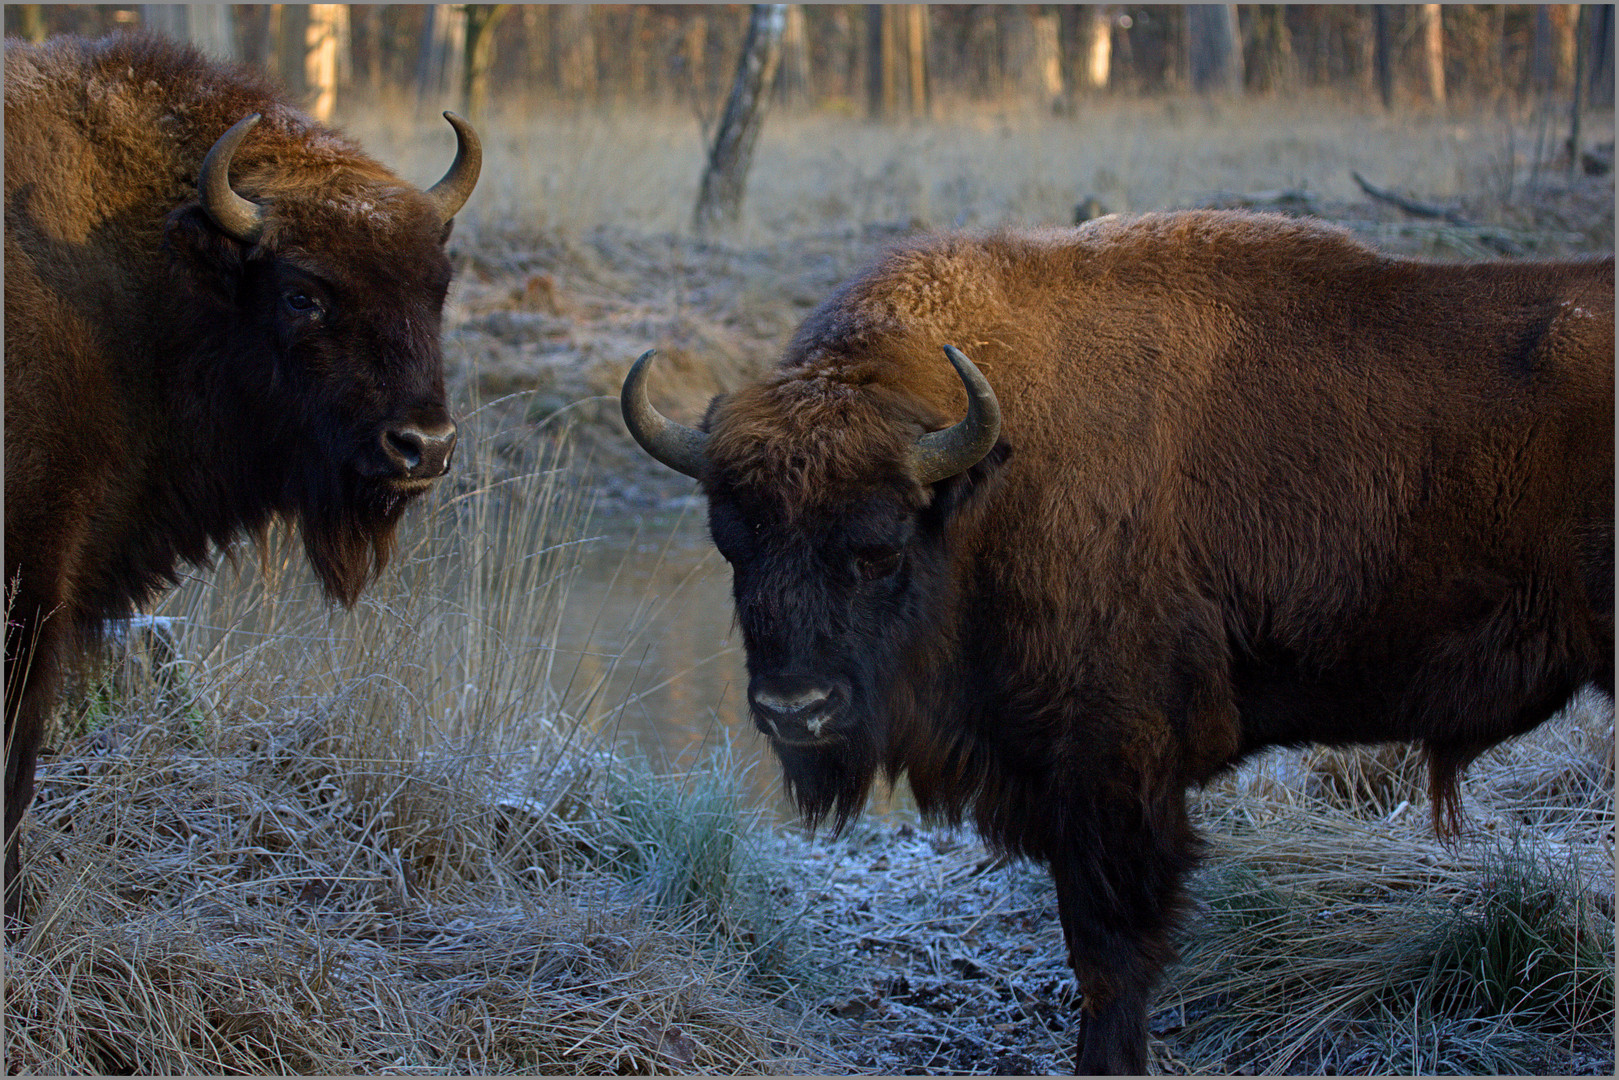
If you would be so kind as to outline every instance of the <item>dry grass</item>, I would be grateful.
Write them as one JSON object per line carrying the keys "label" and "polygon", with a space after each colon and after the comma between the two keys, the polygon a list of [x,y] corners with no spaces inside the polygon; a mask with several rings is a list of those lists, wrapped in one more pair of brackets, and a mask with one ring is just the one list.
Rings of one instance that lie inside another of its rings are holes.
{"label": "dry grass", "polygon": [[[538,425],[548,417],[579,421],[615,495],[652,474],[617,435],[610,397],[630,359],[652,344],[666,353],[657,400],[682,420],[770,357],[804,311],[886,240],[909,227],[1064,221],[1086,193],[1124,211],[1204,201],[1219,193],[1301,188],[1329,205],[1357,199],[1348,171],[1429,198],[1457,198],[1497,225],[1550,228],[1544,251],[1612,249],[1612,190],[1595,216],[1530,220],[1549,206],[1584,208],[1548,189],[1526,198],[1523,132],[1507,117],[1369,116],[1336,102],[1307,98],[1217,109],[1191,102],[1102,102],[1072,119],[976,112],[896,129],[836,116],[773,117],[760,144],[743,229],[720,243],[684,235],[702,158],[695,123],[686,116],[505,111],[482,124],[490,161],[454,241],[463,267],[445,319],[457,405],[500,397],[467,416],[457,478],[406,521],[402,555],[353,614],[323,608],[293,546],[280,542],[181,589],[160,607],[180,626],[178,664],[106,687],[92,677],[63,718],[25,834],[33,928],[6,951],[6,1063],[33,1072],[846,1072],[861,1055],[859,1038],[829,1033],[827,1008],[862,986],[860,932],[926,958],[933,987],[959,971],[939,929],[959,926],[962,942],[1015,915],[1015,937],[993,955],[1008,1002],[1051,996],[1062,962],[1043,877],[1022,873],[1015,909],[898,915],[807,889],[803,864],[782,865],[723,762],[661,781],[621,755],[609,674],[635,652],[564,661],[554,647],[558,628],[598,618],[573,597],[577,554],[596,534],[587,490]],[[1161,1067],[1460,1071],[1552,1063],[1584,1071],[1612,1021],[1612,704],[1585,700],[1572,716],[1479,759],[1466,776],[1470,839],[1447,849],[1428,831],[1422,770],[1403,749],[1276,755],[1198,797],[1213,847],[1183,965],[1166,982],[1155,1027]],[[1606,984],[1588,968],[1540,979],[1554,992],[1498,1009],[1458,991],[1490,977],[1436,979],[1436,959],[1471,926],[1511,922],[1489,905],[1500,896],[1555,896],[1542,923],[1594,948]],[[444,124],[375,111],[348,121],[373,152],[422,182],[439,174],[451,149]],[[925,859],[893,870],[940,903],[994,876],[965,848],[966,870]],[[1401,249],[1439,253],[1458,239],[1372,212],[1353,207],[1367,236]],[[1044,1031],[1028,1057],[1009,1059],[1063,1067],[1071,1034]],[[927,1011],[915,1003],[865,1039],[885,1047]],[[1003,1020],[964,998],[951,1032]],[[1061,1026],[1060,1011],[1023,1003],[1029,1021]]]}
{"label": "dry grass", "polygon": [[1199,1071],[1431,1073],[1588,1071],[1613,1057],[1613,703],[1588,692],[1558,719],[1483,756],[1463,775],[1468,831],[1448,846],[1434,837],[1427,812],[1426,779],[1417,754],[1398,747],[1276,753],[1212,787],[1199,800],[1211,842],[1210,860],[1195,889],[1201,909],[1186,936],[1185,962],[1160,1000],[1160,1026],[1181,1065]]}
{"label": "dry grass", "polygon": [[[790,925],[745,903],[770,878],[745,839],[752,828],[728,768],[662,780],[613,755],[609,734],[614,704],[599,698],[606,671],[560,667],[547,642],[559,619],[590,617],[568,607],[571,569],[588,534],[588,512],[553,452],[519,470],[468,447],[460,478],[408,524],[414,546],[351,616],[323,609],[291,545],[273,542],[261,570],[252,557],[172,596],[162,609],[178,629],[175,661],[133,665],[149,677],[95,678],[63,715],[24,837],[33,925],[7,952],[7,1061],[14,1070],[93,1073],[622,1072],[770,1072],[836,1067],[837,1061],[786,1007],[805,958],[785,944]],[[654,805],[662,843],[635,810]],[[125,646],[141,659],[141,634]]]}
{"label": "dry grass", "polygon": [[[183,1073],[847,1071],[875,1042],[930,1057],[1011,1015],[1035,1042],[1023,1052],[936,1059],[936,1067],[1063,1066],[1072,1035],[1052,1032],[1066,980],[1045,877],[1020,871],[1001,885],[973,849],[930,849],[891,870],[898,897],[819,886],[816,872],[760,856],[770,830],[741,804],[739,778],[718,761],[662,781],[617,755],[609,737],[620,704],[601,699],[605,671],[562,667],[546,645],[548,627],[592,615],[569,606],[570,561],[592,533],[586,508],[549,455],[523,468],[474,452],[467,476],[408,524],[417,545],[353,616],[315,605],[297,558],[277,547],[268,581],[251,563],[180,591],[163,610],[179,619],[179,661],[82,696],[61,730],[26,831],[34,928],[7,953],[7,1061],[28,1071]],[[1612,1021],[1612,706],[1593,695],[1560,720],[1475,762],[1463,788],[1473,832],[1453,848],[1431,837],[1421,772],[1403,750],[1277,754],[1201,793],[1197,805],[1212,843],[1182,966],[1168,976],[1155,1019],[1157,1064],[1166,1070],[1589,1071]],[[1520,923],[1530,930],[1498,949],[1514,970],[1469,970],[1470,932]],[[855,1039],[829,1031],[843,1009],[887,996],[887,1006]],[[877,948],[887,957],[882,993],[873,993],[860,957]],[[977,951],[1004,920],[1001,952]]]}
{"label": "dry grass", "polygon": [[[1334,94],[1309,92],[1221,105],[1192,98],[1107,98],[1087,103],[1071,117],[993,107],[957,107],[932,120],[880,125],[835,112],[769,114],[757,143],[738,242],[751,247],[871,222],[918,223],[934,228],[1022,223],[1067,223],[1079,199],[1095,195],[1112,211],[1132,212],[1203,203],[1217,193],[1300,189],[1333,203],[1361,198],[1350,174],[1438,201],[1487,195],[1496,202],[1541,197],[1529,181],[1557,178],[1531,161],[1540,113],[1502,106],[1445,113],[1408,109],[1390,115]],[[457,225],[482,241],[484,230],[552,231],[576,237],[606,224],[642,234],[687,233],[705,153],[698,123],[690,113],[636,109],[567,110],[510,100],[480,123],[488,155],[484,178]],[[447,125],[404,108],[361,107],[341,120],[371,151],[422,183],[441,173],[453,145]],[[1611,114],[1596,114],[1586,122],[1592,134],[1612,125]]]}

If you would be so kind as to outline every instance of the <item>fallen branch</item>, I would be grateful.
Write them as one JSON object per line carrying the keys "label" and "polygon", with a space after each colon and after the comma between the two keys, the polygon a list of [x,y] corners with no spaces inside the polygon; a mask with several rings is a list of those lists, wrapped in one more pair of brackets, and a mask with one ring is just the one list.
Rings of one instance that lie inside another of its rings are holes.
{"label": "fallen branch", "polygon": [[1442,219],[1453,225],[1464,227],[1472,227],[1473,223],[1467,220],[1456,210],[1431,204],[1422,203],[1397,194],[1389,190],[1376,187],[1364,179],[1359,173],[1352,170],[1351,176],[1366,194],[1377,200],[1388,202],[1413,215]]}
{"label": "fallen branch", "polygon": [[1263,209],[1318,214],[1319,210],[1317,197],[1301,189],[1285,189],[1247,193],[1219,191],[1202,200],[1201,205],[1218,208]]}

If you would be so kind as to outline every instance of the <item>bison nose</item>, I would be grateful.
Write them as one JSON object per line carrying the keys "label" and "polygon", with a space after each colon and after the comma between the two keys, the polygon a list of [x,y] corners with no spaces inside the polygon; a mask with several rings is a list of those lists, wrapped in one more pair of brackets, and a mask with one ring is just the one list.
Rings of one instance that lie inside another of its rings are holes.
{"label": "bison nose", "polygon": [[425,426],[409,425],[385,431],[382,437],[382,449],[397,479],[425,480],[438,477],[448,472],[457,438],[457,430],[453,422],[446,421],[443,425],[430,428]]}
{"label": "bison nose", "polygon": [[839,685],[801,680],[780,680],[768,685],[755,685],[750,692],[750,701],[756,724],[763,733],[787,743],[814,743],[828,740],[838,733],[837,714],[848,695]]}

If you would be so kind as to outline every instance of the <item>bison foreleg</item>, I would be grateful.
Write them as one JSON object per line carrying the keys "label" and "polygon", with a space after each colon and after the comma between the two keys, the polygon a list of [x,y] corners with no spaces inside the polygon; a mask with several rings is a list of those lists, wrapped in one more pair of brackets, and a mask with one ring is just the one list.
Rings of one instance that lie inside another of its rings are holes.
{"label": "bison foreleg", "polygon": [[1183,898],[1182,878],[1195,860],[1196,840],[1185,817],[1184,801],[1177,794],[1155,822],[1139,805],[1096,814],[1084,843],[1074,843],[1050,862],[1070,961],[1083,994],[1074,1069],[1078,1075],[1147,1073],[1147,1018],[1152,992],[1165,966],[1176,958],[1168,935]]}

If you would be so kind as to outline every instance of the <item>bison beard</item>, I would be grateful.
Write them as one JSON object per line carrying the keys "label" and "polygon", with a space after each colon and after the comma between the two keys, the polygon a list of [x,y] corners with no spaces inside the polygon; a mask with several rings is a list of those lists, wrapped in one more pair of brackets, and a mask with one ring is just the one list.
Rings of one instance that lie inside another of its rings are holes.
{"label": "bison beard", "polygon": [[412,496],[401,495],[377,484],[363,484],[350,493],[341,490],[356,483],[319,469],[320,483],[306,482],[297,517],[307,558],[328,595],[345,606],[352,606],[372,579],[384,569],[394,550],[397,526]]}
{"label": "bison beard", "polygon": [[782,767],[784,780],[788,793],[812,830],[832,814],[834,833],[841,832],[864,805],[876,776],[879,764],[875,748],[866,739],[833,748],[795,746],[777,743],[773,747]]}
{"label": "bison beard", "polygon": [[1426,747],[1436,829],[1455,808],[1458,772],[1482,750],[1542,723],[1588,682],[1614,694],[1613,259],[1559,263],[1435,264],[1381,255],[1332,226],[1237,212],[1188,212],[1099,220],[1079,229],[923,238],[899,248],[828,298],[798,329],[776,369],[712,403],[700,430],[659,416],[646,398],[647,354],[631,368],[620,397],[628,429],[653,457],[702,481],[715,545],[732,566],[756,724],[771,737],[792,797],[812,822],[857,814],[878,772],[907,779],[925,816],[975,823],[991,847],[1049,864],[1071,963],[1083,993],[1074,1066],[1079,1073],[1144,1073],[1148,1063],[1147,1014],[1199,849],[1184,794],[1267,746],[1414,741]]}

